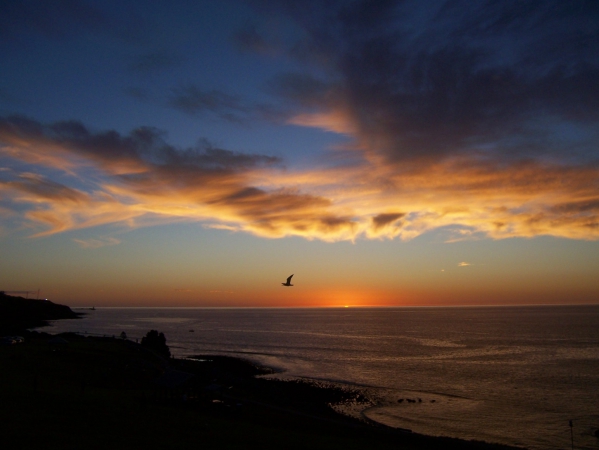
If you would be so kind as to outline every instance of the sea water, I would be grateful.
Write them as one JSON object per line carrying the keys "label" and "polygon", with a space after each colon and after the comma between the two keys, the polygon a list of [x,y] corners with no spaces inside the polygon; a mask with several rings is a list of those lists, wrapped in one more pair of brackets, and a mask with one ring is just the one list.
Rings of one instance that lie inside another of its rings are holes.
{"label": "sea water", "polygon": [[140,340],[150,328],[163,332],[174,356],[182,357],[203,353],[239,356],[284,371],[279,376],[322,380],[361,388],[372,402],[345,410],[393,427],[407,428],[423,434],[474,439],[538,449],[570,449],[573,440],[576,449],[598,449],[599,445],[595,432],[599,427],[599,305],[591,306],[466,307],[438,308],[344,308],[302,309],[272,308],[102,308],[87,311],[84,319],[57,321],[43,331],[54,333],[73,331],[95,335],[119,336],[124,331],[129,339]]}

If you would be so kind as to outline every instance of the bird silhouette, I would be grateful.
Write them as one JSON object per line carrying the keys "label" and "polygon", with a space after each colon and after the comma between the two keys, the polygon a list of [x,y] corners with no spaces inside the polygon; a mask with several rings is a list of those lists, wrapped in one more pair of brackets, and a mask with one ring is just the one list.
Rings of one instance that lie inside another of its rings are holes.
{"label": "bird silhouette", "polygon": [[293,277],[293,273],[292,275],[288,277],[286,282],[281,284],[283,285],[281,286],[294,286],[291,283],[291,278]]}

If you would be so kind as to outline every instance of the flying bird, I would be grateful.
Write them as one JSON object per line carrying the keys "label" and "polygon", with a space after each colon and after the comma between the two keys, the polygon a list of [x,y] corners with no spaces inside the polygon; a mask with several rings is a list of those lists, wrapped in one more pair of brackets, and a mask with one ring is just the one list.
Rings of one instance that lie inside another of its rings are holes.
{"label": "flying bird", "polygon": [[294,286],[291,283],[291,278],[293,277],[293,273],[292,275],[288,277],[286,282],[281,284],[283,285],[281,286]]}

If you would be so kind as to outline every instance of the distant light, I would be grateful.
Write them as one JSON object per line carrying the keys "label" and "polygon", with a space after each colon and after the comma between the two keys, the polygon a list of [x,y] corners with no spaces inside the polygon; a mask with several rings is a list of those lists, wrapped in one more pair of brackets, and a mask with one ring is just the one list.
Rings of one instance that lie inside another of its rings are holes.
{"label": "distant light", "polygon": [[350,306],[348,305],[343,306],[346,308],[347,308]]}

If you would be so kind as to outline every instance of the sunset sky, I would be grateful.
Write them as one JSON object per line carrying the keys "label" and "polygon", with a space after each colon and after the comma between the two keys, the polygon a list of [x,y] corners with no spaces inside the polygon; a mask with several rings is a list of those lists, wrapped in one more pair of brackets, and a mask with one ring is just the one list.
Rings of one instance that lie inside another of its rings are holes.
{"label": "sunset sky", "polygon": [[[13,0],[0,3],[0,291],[40,291],[41,297],[73,306],[261,306],[456,305],[599,303],[599,1],[411,0],[401,1],[225,0],[153,1]],[[294,288],[280,286],[292,272]]]}

